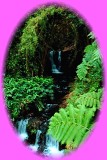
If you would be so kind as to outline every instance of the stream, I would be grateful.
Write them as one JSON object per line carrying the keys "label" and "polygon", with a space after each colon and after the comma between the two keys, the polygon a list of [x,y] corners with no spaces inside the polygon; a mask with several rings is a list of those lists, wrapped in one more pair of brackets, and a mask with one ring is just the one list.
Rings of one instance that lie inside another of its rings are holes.
{"label": "stream", "polygon": [[[29,148],[34,152],[37,152],[45,156],[57,157],[62,157],[64,154],[64,147],[50,135],[47,134],[48,127],[50,120],[50,119],[54,114],[54,113],[59,111],[59,106],[61,103],[64,96],[68,93],[69,89],[69,82],[67,78],[64,74],[61,67],[61,59],[62,59],[61,55],[61,51],[58,51],[57,54],[53,51],[50,51],[49,53],[49,57],[51,65],[51,70],[52,76],[54,80],[54,98],[52,102],[47,102],[46,106],[40,114],[39,117],[40,115],[41,122],[38,127],[35,134],[35,141],[33,144],[29,144]],[[21,119],[18,123],[17,130],[18,128],[18,133],[22,141],[27,141],[30,139],[26,129],[28,124],[29,119]]]}

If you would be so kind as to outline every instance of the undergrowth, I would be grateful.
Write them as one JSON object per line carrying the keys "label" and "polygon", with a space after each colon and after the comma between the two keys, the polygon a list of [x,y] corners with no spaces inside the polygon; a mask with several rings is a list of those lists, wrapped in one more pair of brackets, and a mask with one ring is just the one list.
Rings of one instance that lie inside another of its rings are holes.
{"label": "undergrowth", "polygon": [[35,106],[40,112],[44,107],[44,100],[45,102],[46,98],[50,98],[50,100],[53,96],[53,79],[51,78],[34,77],[30,78],[16,78],[6,77],[4,80],[4,91],[5,95],[6,103],[8,107],[9,112],[11,113],[11,117],[13,120],[18,118],[23,110],[29,110],[29,107],[33,102],[37,105]]}
{"label": "undergrowth", "polygon": [[[91,44],[87,46],[86,47],[84,51],[85,53],[81,64],[77,66],[77,70],[76,72],[77,74],[73,88],[70,92],[72,92],[72,93],[67,101],[67,107],[63,109],[61,108],[58,113],[55,113],[53,117],[51,119],[49,125],[48,134],[50,134],[55,138],[62,144],[66,144],[66,146],[69,145],[71,149],[76,149],[84,140],[89,134],[92,129],[95,122],[94,119],[96,112],[96,111],[100,110],[100,108],[102,100],[103,86],[102,87],[103,82],[102,75],[103,75],[102,70],[102,64],[99,50],[97,44],[95,40],[93,40],[92,44]],[[92,38],[92,34],[90,34],[91,39]]]}

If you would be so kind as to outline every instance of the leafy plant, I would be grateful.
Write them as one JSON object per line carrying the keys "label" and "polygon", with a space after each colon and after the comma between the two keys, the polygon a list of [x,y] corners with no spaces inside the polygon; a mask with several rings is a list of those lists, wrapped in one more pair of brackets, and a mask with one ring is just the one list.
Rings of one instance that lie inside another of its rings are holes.
{"label": "leafy plant", "polygon": [[39,111],[41,111],[44,107],[43,103],[46,99],[47,97],[52,98],[53,96],[53,80],[50,78],[45,78],[33,77],[29,79],[19,78],[20,79],[16,78],[14,79],[15,78],[6,77],[4,80],[4,90],[6,101],[7,106],[10,112],[13,119],[17,118],[21,113],[25,108],[25,110],[29,110],[29,106],[34,102]]}
{"label": "leafy plant", "polygon": [[87,46],[84,51],[85,53],[84,57],[81,64],[79,66],[78,64],[77,71],[77,75],[79,79],[80,80],[84,82],[85,83],[89,83],[90,85],[89,87],[91,88],[92,85],[94,88],[93,84],[93,82],[95,86],[96,84],[95,88],[99,88],[100,86],[99,87],[101,80],[102,82],[102,65],[101,58],[99,50],[95,41],[92,44]]}
{"label": "leafy plant", "polygon": [[82,105],[83,105],[89,108],[94,108],[95,110],[100,108],[101,101],[102,95],[102,91],[104,90],[100,89],[99,88],[98,92],[92,91],[94,92],[89,92],[85,93],[78,98],[75,103],[77,106]]}
{"label": "leafy plant", "polygon": [[[102,65],[101,58],[98,47],[95,41],[93,41],[90,45],[86,46],[85,51],[84,49],[85,54],[80,65],[77,66],[77,72],[76,70],[77,76],[75,82],[73,85],[73,89],[70,89],[72,93],[67,101],[67,107],[64,109],[60,109],[59,112],[54,114],[50,121],[48,133],[50,134],[58,140],[62,144],[70,145],[72,149],[74,149],[78,147],[83,141],[90,132],[93,126],[94,122],[93,120],[96,113],[100,108],[101,103],[102,99],[103,90],[102,87]],[[91,38],[93,38],[92,34],[90,34]]]}
{"label": "leafy plant", "polygon": [[94,112],[95,112],[93,108],[89,109],[85,109],[87,108],[83,105],[78,109],[74,107],[71,103],[66,109],[60,109],[59,113],[55,113],[54,115],[51,119],[50,126],[48,132],[48,134],[50,134],[54,137],[59,141],[61,142],[61,144],[71,145],[73,149],[78,147],[78,146],[82,141],[87,133],[89,133],[91,129],[92,124],[91,123],[92,117],[94,116]]}
{"label": "leafy plant", "polygon": [[12,76],[16,75],[24,77],[38,76],[42,76],[43,74],[43,70],[46,63],[46,56],[49,50],[54,50],[52,49],[58,50],[58,49],[62,50],[68,48],[73,48],[75,49],[77,45],[78,33],[77,28],[83,24],[83,21],[77,17],[77,15],[70,11],[62,7],[60,7],[56,5],[52,5],[47,7],[44,6],[35,12],[27,18],[23,25],[19,28],[15,37],[11,45],[9,52],[9,58],[7,62],[6,68],[7,74],[8,75],[12,74]]}
{"label": "leafy plant", "polygon": [[75,102],[75,104],[72,100],[72,99],[73,98],[69,99],[67,108],[59,110],[59,113],[55,113],[53,117],[52,117],[50,121],[48,133],[50,134],[58,140],[62,144],[70,145],[72,148],[73,149],[77,148],[80,144],[86,137],[90,132],[93,126],[93,117],[95,116],[96,110],[100,108],[101,99],[102,95],[102,89],[99,89],[98,92],[91,92],[85,93],[78,98]]}

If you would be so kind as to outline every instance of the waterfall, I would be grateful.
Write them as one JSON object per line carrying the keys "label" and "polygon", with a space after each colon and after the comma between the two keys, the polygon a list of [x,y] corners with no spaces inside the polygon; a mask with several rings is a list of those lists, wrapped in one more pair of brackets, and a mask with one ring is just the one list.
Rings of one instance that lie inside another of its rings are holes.
{"label": "waterfall", "polygon": [[61,51],[58,51],[58,58],[59,64],[58,69],[60,72],[61,68]]}
{"label": "waterfall", "polygon": [[[46,135],[46,139],[45,148],[43,152],[44,157],[45,156],[49,156],[54,158],[61,157],[64,155],[64,151],[62,149],[60,152],[59,147],[59,142],[54,139],[51,135]],[[37,152],[38,150],[39,144],[37,143],[39,143],[41,132],[42,134],[41,130],[37,130],[35,144],[34,145],[30,145],[29,147],[32,151]]]}
{"label": "waterfall", "polygon": [[58,51],[58,59],[60,63],[61,61],[61,51]]}
{"label": "waterfall", "polygon": [[50,58],[52,69],[52,73],[58,74],[62,74],[62,72],[60,72],[61,66],[61,51],[58,51],[58,68],[56,65],[54,61],[54,53],[55,55],[54,51],[51,51],[49,52]]}
{"label": "waterfall", "polygon": [[28,139],[28,135],[26,131],[26,128],[28,123],[28,119],[24,119],[26,120],[20,120],[18,123],[18,133],[20,137],[23,141],[27,139]]}
{"label": "waterfall", "polygon": [[29,147],[32,151],[36,152],[34,151],[38,151],[39,144],[38,143],[40,138],[41,132],[41,130],[37,130],[35,143],[34,145],[30,145]]}
{"label": "waterfall", "polygon": [[54,139],[51,135],[46,135],[46,148],[44,149],[44,153],[42,153],[46,156],[49,156],[54,158],[61,157],[64,155],[64,151],[62,149],[60,152],[59,147],[59,142]]}

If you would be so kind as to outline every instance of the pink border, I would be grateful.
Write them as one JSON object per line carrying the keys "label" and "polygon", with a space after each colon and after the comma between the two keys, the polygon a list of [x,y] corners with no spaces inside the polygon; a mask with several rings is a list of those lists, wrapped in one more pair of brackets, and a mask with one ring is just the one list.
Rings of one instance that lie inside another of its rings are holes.
{"label": "pink border", "polygon": [[0,2],[0,159],[7,160],[7,159],[14,160],[36,160],[36,159],[40,160],[45,159],[37,155],[36,156],[26,147],[21,142],[16,135],[7,115],[5,108],[5,105],[3,97],[2,79],[3,65],[7,47],[10,39],[15,28],[19,23],[22,18],[23,17],[30,11],[35,8],[39,5],[51,2],[60,2],[60,4],[64,4],[68,6],[68,7],[72,7],[81,13],[85,18],[93,29],[99,43],[100,48],[101,48],[104,67],[105,83],[104,89],[105,89],[104,95],[103,98],[102,110],[95,128],[93,132],[84,144],[73,154],[65,157],[61,159],[68,160],[66,159],[81,160],[88,160],[86,159],[93,160],[91,159],[98,160],[102,160],[100,159],[106,160],[107,158],[107,123],[107,106],[106,108],[107,101],[106,96],[107,98],[107,93],[106,89],[107,89],[106,83],[107,63],[106,57],[107,51],[107,45],[106,41],[107,33],[107,7],[106,0],[53,0],[55,1],[47,0],[7,0],[9,1],[4,0]]}

